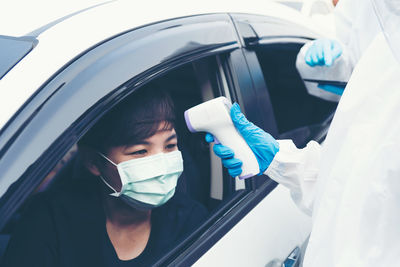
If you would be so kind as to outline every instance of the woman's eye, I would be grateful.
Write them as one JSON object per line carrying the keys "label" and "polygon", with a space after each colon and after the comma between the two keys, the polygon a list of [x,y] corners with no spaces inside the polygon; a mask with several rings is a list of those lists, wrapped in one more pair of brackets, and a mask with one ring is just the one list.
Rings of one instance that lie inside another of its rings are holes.
{"label": "woman's eye", "polygon": [[146,151],[148,150],[143,149],[141,150],[135,151],[128,154],[135,155],[142,155],[148,152]]}
{"label": "woman's eye", "polygon": [[168,149],[173,149],[177,147],[177,144],[169,144],[165,147]]}

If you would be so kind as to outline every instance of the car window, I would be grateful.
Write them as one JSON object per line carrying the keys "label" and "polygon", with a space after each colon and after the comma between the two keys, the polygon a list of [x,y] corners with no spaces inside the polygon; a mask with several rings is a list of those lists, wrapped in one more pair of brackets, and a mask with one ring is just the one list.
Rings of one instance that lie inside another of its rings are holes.
{"label": "car window", "polygon": [[[212,56],[195,61],[174,69],[136,88],[137,92],[148,90],[156,87],[168,92],[175,106],[176,122],[175,128],[177,135],[179,149],[182,153],[184,169],[178,180],[175,195],[180,198],[177,203],[168,210],[167,216],[152,222],[158,232],[149,241],[155,254],[145,260],[157,260],[195,232],[205,230],[203,223],[220,212],[222,207],[239,193],[246,190],[243,181],[234,182],[223,169],[220,160],[212,152],[212,146],[204,140],[205,133],[190,133],[186,125],[183,114],[186,109],[212,98],[222,95],[230,97],[227,83],[220,65],[219,56]],[[45,176],[40,184],[13,217],[3,230],[1,234],[6,237],[20,236],[18,232],[27,230],[21,230],[25,216],[29,216],[30,210],[36,209],[37,201],[44,198],[51,203],[49,207],[57,207],[57,199],[52,193],[57,191],[56,195],[71,194],[71,203],[74,203],[74,191],[65,191],[71,187],[77,189],[77,195],[80,189],[85,187],[85,183],[80,184],[80,179],[89,175],[87,170],[82,163],[82,157],[76,144],[67,152],[52,171]],[[166,231],[159,230],[170,227],[173,237],[169,238]],[[64,234],[56,232],[57,238],[65,238]],[[83,213],[76,210],[77,221]],[[185,217],[180,216],[174,218],[174,213],[178,214],[183,213]],[[25,239],[26,243],[31,236],[29,232]],[[112,251],[111,243],[107,242],[108,248]],[[49,206],[40,207],[41,211]],[[160,215],[164,212],[160,206]],[[99,230],[98,234],[106,234]],[[98,120],[108,114],[103,114]],[[83,225],[86,219],[81,219]],[[64,224],[56,227],[66,227]],[[95,177],[98,181],[100,181],[100,177]],[[11,249],[14,247],[11,240]],[[163,244],[168,241],[168,246]],[[86,203],[83,207],[89,207]],[[132,97],[136,94],[134,90]]]}
{"label": "car window", "polygon": [[298,42],[287,43],[273,42],[272,43],[258,46],[255,49],[256,54],[265,80],[266,85],[271,101],[280,138],[293,138],[295,142],[298,146],[302,146],[320,132],[326,126],[325,121],[330,118],[336,107],[336,103],[334,103],[322,100],[308,94],[303,82],[297,71],[295,65],[297,54],[304,43]]}
{"label": "car window", "polygon": [[298,25],[290,21],[279,20],[270,17],[244,14],[233,14],[234,18],[241,36],[247,48],[246,55],[260,101],[264,102],[266,107],[272,106],[272,110],[264,108],[264,129],[269,132],[276,138],[292,138],[296,145],[302,147],[311,139],[322,140],[326,133],[329,122],[336,107],[336,103],[321,100],[308,94],[302,80],[297,71],[295,64],[297,55],[301,47],[308,41],[318,37],[317,33],[303,25]]}

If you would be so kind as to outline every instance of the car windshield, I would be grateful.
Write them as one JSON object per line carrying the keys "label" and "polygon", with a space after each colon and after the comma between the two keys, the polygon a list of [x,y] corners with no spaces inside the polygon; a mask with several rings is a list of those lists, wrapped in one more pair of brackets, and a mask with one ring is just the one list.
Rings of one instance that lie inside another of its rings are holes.
{"label": "car windshield", "polygon": [[0,79],[15,65],[27,54],[31,51],[35,43],[35,39],[27,38],[18,38],[6,36],[0,36]]}

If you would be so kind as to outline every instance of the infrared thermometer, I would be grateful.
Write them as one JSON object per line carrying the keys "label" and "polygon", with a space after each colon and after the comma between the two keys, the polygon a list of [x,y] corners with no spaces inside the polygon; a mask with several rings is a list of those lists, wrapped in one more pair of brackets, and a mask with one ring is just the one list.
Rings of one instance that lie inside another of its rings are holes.
{"label": "infrared thermometer", "polygon": [[234,153],[234,157],[240,159],[243,163],[242,168],[242,172],[239,176],[240,179],[244,179],[256,175],[260,172],[258,162],[254,154],[244,139],[235,127],[230,116],[230,110],[232,106],[231,102],[226,97],[219,97],[193,107],[185,111],[184,116],[188,129],[192,132],[207,132],[213,135],[216,144],[220,143],[232,149]]}

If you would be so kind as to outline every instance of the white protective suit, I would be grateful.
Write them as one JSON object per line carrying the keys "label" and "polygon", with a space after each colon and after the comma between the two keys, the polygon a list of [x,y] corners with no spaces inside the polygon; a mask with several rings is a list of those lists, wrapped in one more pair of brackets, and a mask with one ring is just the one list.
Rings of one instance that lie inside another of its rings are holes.
{"label": "white protective suit", "polygon": [[365,50],[375,37],[377,33],[381,31],[381,30],[372,2],[369,0],[340,0],[334,10],[335,32],[335,37],[344,45],[344,49],[349,56],[354,67]]}
{"label": "white protective suit", "polygon": [[304,0],[301,9],[301,13],[306,16],[310,18],[313,22],[329,36],[333,36],[335,31],[334,28],[334,17],[333,13],[334,7],[332,0]]}
{"label": "white protective suit", "polygon": [[[359,60],[340,102],[323,147],[312,141],[303,149],[297,149],[290,140],[279,140],[280,150],[265,173],[273,179],[289,188],[296,203],[313,218],[313,226],[303,265],[307,267],[358,267],[397,266],[400,252],[400,125],[397,119],[400,112],[400,61],[393,53],[400,43],[388,40],[383,33],[379,33]],[[400,18],[393,28],[400,30]],[[387,37],[391,32],[385,31]]]}
{"label": "white protective suit", "polygon": [[[333,65],[329,67],[325,66],[308,66],[304,59],[306,52],[313,42],[309,42],[303,46],[298,55],[297,59],[296,66],[302,78],[306,80],[338,81],[343,82],[347,82],[354,68],[362,54],[369,45],[376,35],[381,29],[373,6],[370,0],[340,0],[334,10],[332,14],[326,15],[326,20],[331,21],[333,16],[334,26],[334,34],[327,32],[327,38],[335,39],[341,43],[343,51],[341,56],[335,60]],[[329,101],[339,102],[340,96],[323,90],[317,87],[318,83],[309,82],[305,81],[306,88],[310,94]]]}

